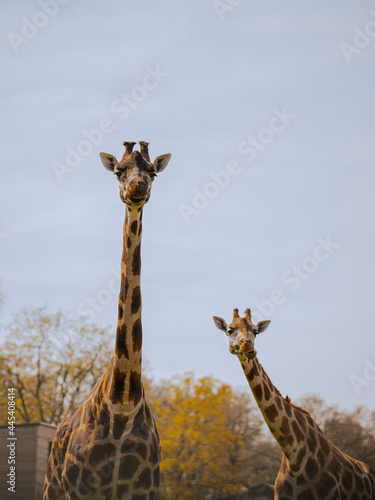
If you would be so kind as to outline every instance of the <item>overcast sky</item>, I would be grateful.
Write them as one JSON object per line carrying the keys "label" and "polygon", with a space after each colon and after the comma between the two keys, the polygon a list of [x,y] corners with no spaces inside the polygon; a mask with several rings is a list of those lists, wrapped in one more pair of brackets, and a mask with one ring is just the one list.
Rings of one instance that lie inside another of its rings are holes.
{"label": "overcast sky", "polygon": [[4,326],[21,308],[46,305],[52,313],[60,308],[72,316],[110,326],[115,336],[124,210],[116,180],[100,163],[100,150],[122,157],[124,140],[149,140],[151,156],[173,153],[167,169],[155,180],[151,198],[143,213],[142,272],[144,355],[157,379],[192,370],[199,376],[211,375],[235,386],[246,384],[238,359],[228,352],[228,342],[212,323],[213,314],[231,321],[233,307],[253,309],[255,320],[271,319],[270,328],[256,339],[257,356],[278,389],[294,399],[313,392],[346,410],[362,403],[375,409],[374,260],[374,232],[375,4],[368,0],[326,2],[225,0],[151,1],[48,0],[32,1],[1,2],[3,112],[1,116],[2,155],[0,241],[2,293],[5,297],[1,321]]}

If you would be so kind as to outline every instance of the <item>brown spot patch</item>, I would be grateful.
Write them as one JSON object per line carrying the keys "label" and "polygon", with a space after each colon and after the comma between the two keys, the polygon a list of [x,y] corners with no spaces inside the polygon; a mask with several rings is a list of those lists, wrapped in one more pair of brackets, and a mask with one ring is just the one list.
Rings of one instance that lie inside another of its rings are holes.
{"label": "brown spot patch", "polygon": [[153,484],[157,487],[159,487],[160,481],[160,471],[159,467],[156,467],[153,472]]}
{"label": "brown spot patch", "polygon": [[316,498],[312,493],[308,491],[304,491],[297,496],[297,500],[316,500]]}
{"label": "brown spot patch", "polygon": [[140,488],[147,490],[151,487],[152,483],[151,476],[151,471],[147,466],[142,472],[139,477],[136,483],[135,484],[135,489],[142,489]]}
{"label": "brown spot patch", "polygon": [[86,434],[83,430],[79,430],[73,435],[72,439],[72,443],[70,447],[70,452],[74,450],[74,454],[77,460],[83,462],[85,461],[86,456],[87,438]]}
{"label": "brown spot patch", "polygon": [[140,461],[139,460],[136,456],[132,455],[129,455],[121,457],[119,467],[119,479],[122,480],[128,480],[132,478],[136,473],[140,465]]}
{"label": "brown spot patch", "polygon": [[132,293],[131,308],[131,313],[134,314],[138,311],[141,305],[141,293],[140,286],[135,286]]}
{"label": "brown spot patch", "polygon": [[123,402],[123,398],[125,387],[125,383],[126,373],[120,371],[116,368],[114,368],[113,373],[112,382],[111,395],[111,399],[114,404]]}
{"label": "brown spot patch", "polygon": [[255,363],[253,363],[252,368],[250,370],[248,375],[247,376],[248,380],[251,381],[255,378],[254,377],[259,375],[259,370],[258,372],[257,364]]}
{"label": "brown spot patch", "polygon": [[137,404],[140,400],[142,396],[141,374],[135,371],[131,371],[130,375],[129,384],[129,400]]}
{"label": "brown spot patch", "polygon": [[133,428],[137,428],[137,427],[141,426],[145,419],[144,405],[143,407],[142,405],[138,412],[133,421]]}
{"label": "brown spot patch", "polygon": [[67,480],[70,485],[75,486],[79,475],[80,470],[78,466],[69,460],[68,459],[65,470],[65,475]]}
{"label": "brown spot patch", "polygon": [[127,235],[126,238],[126,244],[127,248],[130,248],[132,240],[131,239],[129,235]]}
{"label": "brown spot patch", "polygon": [[98,422],[101,427],[98,431],[97,436],[103,438],[107,437],[107,436],[109,432],[110,420],[110,416],[107,404],[103,403],[102,409],[100,410]]}
{"label": "brown spot patch", "polygon": [[283,416],[282,418],[281,427],[280,425],[280,430],[284,436],[288,435],[290,433],[290,429],[289,422],[286,416]]}
{"label": "brown spot patch", "polygon": [[124,432],[128,421],[128,417],[125,415],[120,414],[116,414],[114,415],[113,428],[113,436],[115,440],[120,439]]}
{"label": "brown spot patch", "polygon": [[284,448],[287,446],[292,446],[294,442],[294,438],[293,438],[292,434],[288,434],[290,435],[280,437],[278,440],[279,443],[282,448]]}
{"label": "brown spot patch", "polygon": [[[271,397],[271,391],[267,383],[264,382],[263,384],[265,400],[268,401]],[[281,409],[280,406],[279,409]]]}
{"label": "brown spot patch", "polygon": [[[121,484],[117,486],[117,493],[116,491],[117,498],[120,498],[124,496],[129,490],[129,485],[125,484]],[[110,498],[112,497],[107,497]],[[133,496],[132,497],[133,499]]]}
{"label": "brown spot patch", "polygon": [[130,228],[132,234],[135,235],[136,235],[138,226],[138,221],[133,221]]}
{"label": "brown spot patch", "polygon": [[273,404],[266,408],[265,408],[264,412],[267,418],[270,422],[274,423],[279,413],[277,409],[275,404]]}
{"label": "brown spot patch", "polygon": [[[306,432],[306,415],[300,411],[294,409],[294,414],[295,418],[299,424],[300,427],[303,432]],[[312,429],[311,425],[310,428],[311,429]]]}
{"label": "brown spot patch", "polygon": [[126,454],[127,454],[131,453],[139,455],[142,460],[146,460],[147,454],[147,446],[143,443],[142,443],[128,439],[126,439],[122,445],[121,448],[121,453]]}
{"label": "brown spot patch", "polygon": [[292,417],[292,408],[290,404],[286,401],[284,399],[284,405],[285,411],[288,416],[288,417]]}
{"label": "brown spot patch", "polygon": [[140,351],[142,347],[142,327],[141,318],[139,318],[134,322],[133,326],[132,331],[133,351],[135,351],[133,352]]}
{"label": "brown spot patch", "polygon": [[139,227],[138,232],[138,236],[140,236],[142,232],[142,223],[141,221]]}
{"label": "brown spot patch", "polygon": [[140,274],[141,262],[140,247],[140,243],[134,250],[132,266],[132,269],[134,276],[139,276]]}
{"label": "brown spot patch", "polygon": [[129,288],[129,284],[127,279],[124,274],[122,274],[121,279],[120,297],[120,301],[125,302],[127,295],[128,290]]}
{"label": "brown spot patch", "polygon": [[254,394],[256,399],[260,401],[262,399],[263,393],[261,384],[257,384],[253,389]]}
{"label": "brown spot patch", "polygon": [[325,455],[328,456],[330,452],[330,446],[327,439],[322,435],[319,435],[320,448]]}
{"label": "brown spot patch", "polygon": [[128,349],[126,343],[127,329],[125,324],[118,326],[116,336],[116,354],[120,359],[123,355],[126,359],[129,359],[129,354]]}
{"label": "brown spot patch", "polygon": [[[310,428],[309,430],[309,434],[307,439],[307,443],[309,450],[314,454],[317,447],[317,441],[314,429]],[[321,454],[323,453],[319,450]]]}
{"label": "brown spot patch", "polygon": [[315,477],[319,470],[319,467],[316,461],[311,457],[309,457],[306,463],[305,469],[307,476],[311,479],[313,479]]}
{"label": "brown spot patch", "polygon": [[335,487],[336,483],[334,479],[328,472],[324,471],[323,470],[321,477],[317,482],[315,486],[315,488],[319,498],[324,498],[328,497],[331,490]]}
{"label": "brown spot patch", "polygon": [[293,486],[287,481],[285,481],[283,487],[283,493],[288,494],[286,495],[292,496],[293,494]]}
{"label": "brown spot patch", "polygon": [[119,304],[118,307],[118,316],[119,320],[121,320],[123,316],[123,309],[122,304]]}
{"label": "brown spot patch", "polygon": [[116,450],[115,446],[111,443],[106,443],[104,444],[98,444],[93,446],[89,459],[89,464],[95,467],[102,462],[108,462],[108,459],[115,456]]}
{"label": "brown spot patch", "polygon": [[355,481],[356,491],[357,493],[361,493],[365,491],[364,483],[362,478],[358,476],[355,476]]}
{"label": "brown spot patch", "polygon": [[276,396],[275,399],[277,406],[279,410],[283,410],[283,402],[281,397]]}
{"label": "brown spot patch", "polygon": [[91,496],[94,492],[94,480],[92,472],[84,468],[82,471],[82,473],[78,490],[80,494],[85,495],[89,495]]}
{"label": "brown spot patch", "polygon": [[292,424],[292,429],[298,442],[302,442],[304,439],[304,435],[301,430],[296,420],[293,420],[291,426]]}
{"label": "brown spot patch", "polygon": [[319,451],[318,449],[317,457],[319,464],[320,468],[324,468],[325,464],[325,456],[320,449]]}
{"label": "brown spot patch", "polygon": [[353,484],[353,476],[351,472],[347,469],[345,469],[343,474],[342,477],[342,483],[344,487],[348,492],[351,491]]}
{"label": "brown spot patch", "polygon": [[295,472],[299,470],[301,466],[301,464],[306,454],[307,449],[306,446],[303,446],[299,451],[296,458],[293,462],[290,463],[290,468]]}
{"label": "brown spot patch", "polygon": [[159,453],[159,443],[154,434],[152,438],[152,443],[150,448],[150,452],[149,459],[150,460],[152,464],[156,465],[159,461],[160,458]]}
{"label": "brown spot patch", "polygon": [[147,404],[145,404],[145,418],[148,423],[153,423],[153,419],[149,408]]}
{"label": "brown spot patch", "polygon": [[306,484],[307,481],[303,474],[300,474],[297,478],[296,480],[296,484],[300,486]]}

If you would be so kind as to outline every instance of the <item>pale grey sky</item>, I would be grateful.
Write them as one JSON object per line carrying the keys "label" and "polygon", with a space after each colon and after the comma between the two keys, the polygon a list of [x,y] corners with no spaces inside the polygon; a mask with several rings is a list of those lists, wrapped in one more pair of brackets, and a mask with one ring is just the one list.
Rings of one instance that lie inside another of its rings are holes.
{"label": "pale grey sky", "polygon": [[99,151],[121,156],[124,140],[149,140],[152,157],[171,152],[171,162],[154,184],[151,200],[145,209],[142,256],[144,352],[157,379],[192,370],[199,376],[210,374],[234,385],[246,384],[239,363],[229,352],[227,342],[213,324],[212,314],[231,320],[233,307],[252,308],[257,319],[272,319],[269,329],[257,339],[258,357],[279,391],[294,398],[318,392],[328,401],[350,410],[360,403],[375,409],[375,340],[372,323],[374,292],[374,230],[375,4],[370,1],[269,2],[238,0],[176,2],[72,0],[12,1],[1,5],[3,79],[1,212],[0,225],[1,281],[5,299],[2,315],[3,325],[22,308],[47,304],[51,312],[61,308],[76,317],[80,313],[102,325],[115,325],[124,207],[119,198],[116,181],[101,165]]}

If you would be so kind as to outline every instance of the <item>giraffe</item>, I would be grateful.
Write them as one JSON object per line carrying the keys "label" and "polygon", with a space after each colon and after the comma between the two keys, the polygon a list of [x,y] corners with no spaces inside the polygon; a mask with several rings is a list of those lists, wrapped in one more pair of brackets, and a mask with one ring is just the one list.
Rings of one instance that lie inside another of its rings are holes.
{"label": "giraffe", "polygon": [[375,500],[375,473],[367,464],[357,461],[337,448],[324,434],[307,411],[293,404],[288,396],[284,399],[274,386],[258,360],[254,344],[255,337],[269,326],[270,321],[260,321],[255,326],[252,322],[250,309],[246,309],[244,319],[239,316],[238,309],[234,309],[232,324],[228,325],[222,318],[214,316],[215,325],[229,336],[229,349],[232,354],[237,355],[251,390],[266,423],[283,452],[281,466],[275,482],[275,499],[282,500]]}
{"label": "giraffe", "polygon": [[123,249],[121,265],[121,282],[118,307],[118,317],[114,353],[107,369],[84,402],[63,420],[56,432],[49,459],[44,488],[43,500],[67,500],[84,499],[107,500],[151,500],[157,496],[159,481],[160,443],[156,426],[145,399],[141,376],[142,342],[140,271],[141,267],[140,253],[143,208],[150,197],[153,179],[168,165],[171,155],[165,154],[157,157],[154,162],[150,161],[147,142],[140,141],[140,151],[133,151],[136,142],[124,142],[125,152],[119,163],[114,156],[106,153],[99,153],[105,168],[115,174],[119,182],[121,200],[125,203],[125,219],[123,231]]}

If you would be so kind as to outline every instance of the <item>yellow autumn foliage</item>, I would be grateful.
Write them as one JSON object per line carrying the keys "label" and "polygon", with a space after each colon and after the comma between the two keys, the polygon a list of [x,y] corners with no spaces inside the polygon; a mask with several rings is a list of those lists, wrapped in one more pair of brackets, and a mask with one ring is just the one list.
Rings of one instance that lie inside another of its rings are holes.
{"label": "yellow autumn foliage", "polygon": [[214,498],[241,492],[241,487],[238,475],[240,470],[239,466],[245,454],[243,435],[228,427],[228,409],[234,401],[235,396],[231,387],[213,378],[207,377],[196,380],[191,373],[166,384],[163,396],[158,400],[155,408],[162,448],[162,497],[171,500],[191,500],[199,498]]}

